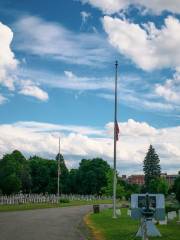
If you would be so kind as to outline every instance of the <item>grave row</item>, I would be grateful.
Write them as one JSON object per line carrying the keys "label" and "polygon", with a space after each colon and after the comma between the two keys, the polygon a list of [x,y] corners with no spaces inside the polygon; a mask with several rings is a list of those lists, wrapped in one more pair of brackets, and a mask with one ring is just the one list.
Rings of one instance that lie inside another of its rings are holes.
{"label": "grave row", "polygon": [[69,195],[63,194],[58,197],[57,195],[53,194],[15,194],[17,195],[5,196],[0,196],[0,205],[12,205],[17,204],[36,203],[52,203],[56,204],[58,203],[60,199],[67,199],[71,201],[72,200],[79,200],[90,201],[97,200],[108,199],[110,198],[100,196],[88,195],[75,195],[71,194]]}
{"label": "grave row", "polygon": [[18,204],[35,203],[58,203],[58,197],[57,197],[54,195],[48,195],[44,196],[40,195],[15,195],[11,196],[1,196],[0,199],[0,205],[11,205]]}
{"label": "grave row", "polygon": [[85,195],[71,194],[66,195],[68,194],[61,194],[60,198],[64,199],[73,200],[82,200],[86,201],[101,200],[110,200],[113,198],[104,196],[88,195]]}
{"label": "grave row", "polygon": [[[180,222],[180,210],[178,210],[178,213],[175,211],[168,212],[166,218],[165,216],[165,220],[161,221],[159,221],[159,224],[162,225],[167,225],[168,221],[174,220],[174,219],[178,218]],[[127,215],[130,216],[131,216],[131,211],[129,208],[127,211]],[[156,223],[158,221],[154,220],[152,221]]]}

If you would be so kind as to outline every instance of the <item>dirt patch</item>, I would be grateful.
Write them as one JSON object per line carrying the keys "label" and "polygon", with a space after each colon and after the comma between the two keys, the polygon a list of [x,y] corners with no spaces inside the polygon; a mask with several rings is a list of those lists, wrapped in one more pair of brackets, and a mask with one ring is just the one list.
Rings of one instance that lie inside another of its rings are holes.
{"label": "dirt patch", "polygon": [[105,240],[105,239],[101,231],[97,229],[96,228],[93,224],[90,218],[91,213],[87,214],[84,218],[84,221],[86,225],[87,225],[91,232],[94,240]]}

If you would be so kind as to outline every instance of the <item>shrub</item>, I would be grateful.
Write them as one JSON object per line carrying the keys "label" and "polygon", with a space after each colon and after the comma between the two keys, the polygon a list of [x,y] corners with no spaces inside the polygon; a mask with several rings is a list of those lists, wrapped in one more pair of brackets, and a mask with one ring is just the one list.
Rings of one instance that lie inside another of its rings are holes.
{"label": "shrub", "polygon": [[63,198],[58,201],[61,203],[69,203],[71,201],[69,199]]}
{"label": "shrub", "polygon": [[166,211],[167,214],[167,212],[176,211],[177,212],[180,208],[180,206],[178,205],[166,205],[166,209],[165,207]]}

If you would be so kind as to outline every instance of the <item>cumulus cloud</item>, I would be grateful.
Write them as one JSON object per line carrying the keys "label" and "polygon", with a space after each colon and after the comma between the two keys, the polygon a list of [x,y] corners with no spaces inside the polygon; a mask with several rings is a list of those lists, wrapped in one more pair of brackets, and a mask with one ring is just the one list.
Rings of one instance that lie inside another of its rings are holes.
{"label": "cumulus cloud", "polygon": [[161,97],[163,97],[166,101],[171,102],[177,104],[179,104],[180,102],[180,72],[176,72],[173,77],[172,79],[168,79],[164,84],[157,84],[155,87],[155,93]]}
{"label": "cumulus cloud", "polygon": [[14,54],[11,49],[11,44],[13,37],[13,33],[11,29],[7,26],[3,24],[0,22],[0,65],[0,84],[6,87],[10,90],[14,90],[14,79],[13,74],[17,67],[18,63],[17,59],[16,59]]}
{"label": "cumulus cloud", "polygon": [[[7,26],[1,23],[0,24],[0,55],[1,53],[0,60],[0,85],[1,85],[5,86],[8,90],[13,91],[17,91],[15,90],[19,89],[19,93],[25,95],[34,97],[40,100],[44,101],[48,100],[48,94],[40,88],[38,84],[30,80],[23,80],[19,73],[21,68],[17,66],[21,64],[20,63],[16,58],[12,50],[11,49],[11,45],[13,38],[13,33],[11,29]],[[3,95],[0,95],[0,104],[2,104],[7,101],[7,97],[6,99]]]}
{"label": "cumulus cloud", "polygon": [[179,0],[170,0],[172,1],[166,0],[153,0],[149,1],[145,0],[101,0],[79,0],[83,3],[88,3],[95,7],[99,8],[99,9],[105,13],[110,14],[117,13],[121,11],[121,10],[125,10],[131,5],[132,5],[139,8],[140,7],[146,8],[148,10],[153,12],[154,13],[159,14],[164,11],[169,11],[175,13],[180,13],[180,4]]}
{"label": "cumulus cloud", "polygon": [[[20,70],[20,67],[18,68],[20,65],[20,63],[16,58],[12,50],[11,49],[11,45],[13,38],[13,33],[11,29],[7,26],[1,23],[0,24],[0,55],[1,53],[0,62],[0,85],[1,85],[5,86],[8,90],[13,91],[17,91],[15,90],[19,89],[18,93],[28,96],[31,96],[36,98],[42,101],[44,101],[48,100],[48,94],[40,88],[38,84],[30,80],[22,80],[22,76],[19,74]],[[7,99],[2,95],[0,95],[0,104],[6,103]]]}
{"label": "cumulus cloud", "polygon": [[[18,149],[28,156],[36,154],[46,157],[54,157],[58,150],[58,136],[61,135],[61,146],[62,152],[69,167],[77,167],[79,161],[83,158],[102,157],[111,164],[113,163],[113,127],[112,123],[108,123],[105,127],[99,129],[88,126],[57,125],[57,124],[34,122],[17,122],[13,124],[6,124],[0,125],[0,152],[1,156],[11,150]],[[149,146],[149,144],[153,144],[160,157],[163,170],[170,171],[176,173],[180,167],[179,158],[180,158],[179,141],[180,127],[167,128],[161,129],[155,128],[144,122],[139,122],[131,119],[126,122],[119,123],[120,127],[120,139],[117,143],[117,163],[118,169],[121,174],[134,172],[134,168],[138,172],[142,172],[142,162]]]}
{"label": "cumulus cloud", "polygon": [[108,60],[111,55],[112,49],[108,43],[103,37],[96,33],[76,33],[69,30],[60,24],[55,22],[49,22],[41,18],[32,16],[27,16],[18,20],[14,25],[15,32],[17,33],[16,43],[15,46],[17,50],[29,53],[30,54],[46,57],[56,60],[59,60],[68,63],[94,66],[101,65]]}
{"label": "cumulus cloud", "polygon": [[165,19],[164,26],[161,27],[161,29],[157,29],[154,23],[150,22],[143,26],[130,22],[126,19],[122,20],[118,18],[113,18],[106,15],[103,19],[103,25],[105,30],[108,35],[109,42],[122,54],[133,61],[137,66],[145,70],[151,70],[169,67],[176,68],[180,66],[180,50],[179,46],[180,38],[180,21],[174,17],[170,16]]}
{"label": "cumulus cloud", "polygon": [[[153,136],[157,134],[159,132],[156,129],[145,122],[138,122],[132,119],[129,119],[127,122],[119,123],[120,131],[120,135],[125,136]],[[111,122],[106,125],[106,128],[109,130],[107,131],[113,133],[113,127],[115,125]]]}
{"label": "cumulus cloud", "polygon": [[[150,92],[152,97],[151,102],[145,95],[141,105],[148,109],[152,108],[153,109],[155,108],[167,111],[175,110],[178,111],[180,103],[180,76],[179,70],[180,66],[180,50],[179,46],[180,38],[180,22],[177,18],[170,16],[164,19],[164,25],[158,28],[151,22],[141,25],[133,23],[126,19],[114,18],[107,16],[106,15],[103,19],[104,28],[108,36],[109,41],[120,53],[128,58],[140,68],[146,71],[151,71],[157,69],[170,68],[175,70],[176,72],[172,78],[173,79],[168,79],[163,83],[155,84],[153,92],[152,90],[148,91]],[[127,98],[130,103],[138,105],[140,98],[131,94]],[[148,87],[151,89],[152,85]]]}
{"label": "cumulus cloud", "polygon": [[29,80],[22,80],[21,82],[20,80],[20,85],[21,89],[20,89],[19,93],[23,95],[34,97],[42,101],[47,101],[49,97],[47,92],[46,92],[43,90],[37,85],[33,82]]}

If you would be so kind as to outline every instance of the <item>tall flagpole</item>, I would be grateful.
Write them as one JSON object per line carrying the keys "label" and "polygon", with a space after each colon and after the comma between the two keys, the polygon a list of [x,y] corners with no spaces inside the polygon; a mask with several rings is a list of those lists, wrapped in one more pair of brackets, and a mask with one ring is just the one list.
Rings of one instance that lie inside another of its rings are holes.
{"label": "tall flagpole", "polygon": [[116,61],[115,64],[115,97],[114,102],[115,100],[114,109],[114,166],[113,187],[113,218],[117,218],[116,213],[116,187],[117,183],[116,170],[116,150],[117,134],[117,125],[116,127],[117,123],[117,75],[118,65],[118,61]]}
{"label": "tall flagpole", "polygon": [[57,195],[59,198],[60,192],[60,136],[59,139],[59,146],[58,159],[58,174],[57,187]]}

